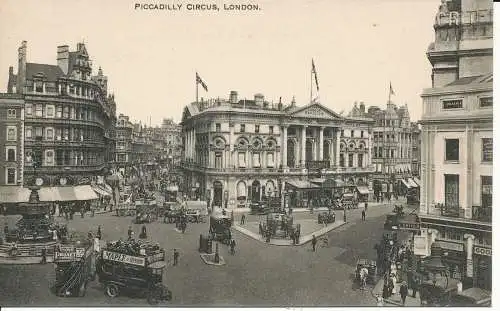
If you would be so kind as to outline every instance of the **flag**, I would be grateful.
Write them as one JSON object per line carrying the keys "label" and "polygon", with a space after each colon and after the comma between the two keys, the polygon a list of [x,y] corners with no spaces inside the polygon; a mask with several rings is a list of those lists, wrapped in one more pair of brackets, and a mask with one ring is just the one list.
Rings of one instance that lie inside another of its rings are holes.
{"label": "flag", "polygon": [[392,83],[390,81],[390,95],[395,95],[394,91],[392,87]]}
{"label": "flag", "polygon": [[208,89],[206,84],[205,83],[200,77],[196,71],[196,83],[199,84],[197,83],[201,84],[204,89],[204,90],[208,92]]}
{"label": "flag", "polygon": [[318,91],[319,91],[319,87],[317,73],[314,62],[313,58],[312,61],[312,73],[314,73],[315,79],[317,90]]}

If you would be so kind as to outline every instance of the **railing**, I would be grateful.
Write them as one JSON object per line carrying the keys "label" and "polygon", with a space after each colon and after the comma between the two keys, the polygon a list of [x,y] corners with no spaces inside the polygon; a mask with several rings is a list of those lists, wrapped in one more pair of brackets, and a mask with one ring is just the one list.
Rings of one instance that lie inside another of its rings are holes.
{"label": "railing", "polygon": [[485,222],[492,222],[492,207],[474,206],[472,208],[472,219]]}
{"label": "railing", "polygon": [[[68,173],[75,172],[99,171],[107,165],[105,164],[100,164],[98,165],[67,165],[43,166],[36,169],[37,174],[38,173],[43,173],[64,172]],[[25,167],[24,165],[24,171],[27,172],[34,172],[34,170],[32,166],[30,166],[26,165]]]}

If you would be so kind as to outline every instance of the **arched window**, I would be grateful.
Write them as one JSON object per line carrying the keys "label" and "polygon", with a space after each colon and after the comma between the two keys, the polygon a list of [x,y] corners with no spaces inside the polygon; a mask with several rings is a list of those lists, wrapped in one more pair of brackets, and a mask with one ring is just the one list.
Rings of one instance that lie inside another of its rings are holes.
{"label": "arched window", "polygon": [[246,199],[247,194],[247,190],[246,183],[243,181],[239,181],[237,185],[237,198],[238,200],[242,200]]}

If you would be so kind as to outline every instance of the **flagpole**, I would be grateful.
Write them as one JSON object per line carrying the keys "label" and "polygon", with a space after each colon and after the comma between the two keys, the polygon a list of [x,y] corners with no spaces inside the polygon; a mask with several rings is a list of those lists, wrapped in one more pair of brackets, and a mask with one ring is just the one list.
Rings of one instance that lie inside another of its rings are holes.
{"label": "flagpole", "polygon": [[388,100],[388,104],[390,104],[391,99],[392,83],[390,83],[389,93]]}
{"label": "flagpole", "polygon": [[311,67],[310,80],[310,103],[312,103],[313,99],[313,89],[312,91],[313,87],[312,85],[313,83],[313,70]]}
{"label": "flagpole", "polygon": [[198,103],[198,84],[199,86],[198,79],[198,74],[196,74],[196,80],[195,78],[196,82],[196,103]]}

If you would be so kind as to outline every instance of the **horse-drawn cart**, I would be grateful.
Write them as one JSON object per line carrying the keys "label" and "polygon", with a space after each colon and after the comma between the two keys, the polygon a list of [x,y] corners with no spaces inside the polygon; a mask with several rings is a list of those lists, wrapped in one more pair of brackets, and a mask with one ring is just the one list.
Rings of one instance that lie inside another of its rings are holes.
{"label": "horse-drawn cart", "polygon": [[364,288],[368,283],[372,284],[376,284],[377,272],[377,265],[375,261],[366,259],[358,259],[355,272],[355,281],[359,283],[361,288]]}

